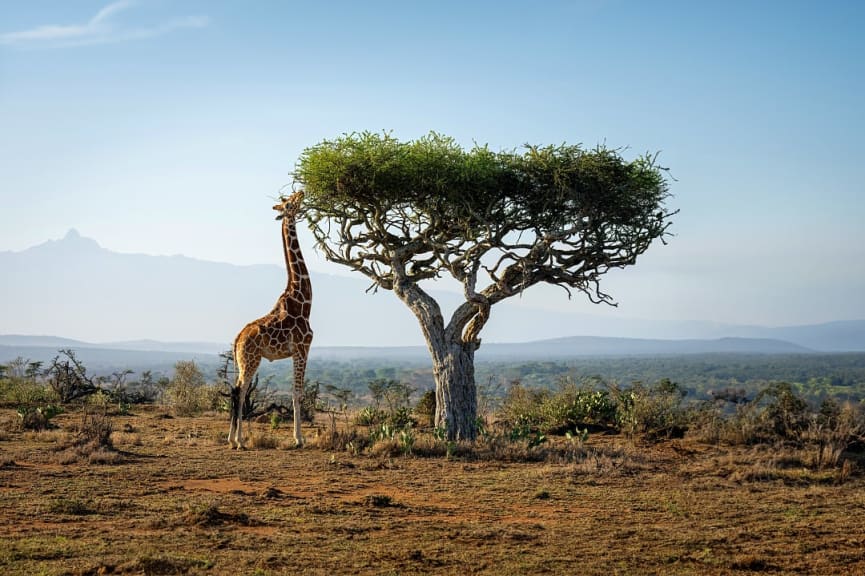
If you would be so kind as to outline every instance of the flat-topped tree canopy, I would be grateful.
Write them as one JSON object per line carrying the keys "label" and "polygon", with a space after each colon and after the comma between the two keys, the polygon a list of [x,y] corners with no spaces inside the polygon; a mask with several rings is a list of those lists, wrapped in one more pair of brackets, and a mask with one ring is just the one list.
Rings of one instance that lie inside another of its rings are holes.
{"label": "flat-topped tree canopy", "polygon": [[[484,145],[465,150],[451,138],[433,133],[414,141],[402,142],[387,134],[364,132],[324,141],[303,151],[294,176],[306,191],[307,215],[318,242],[328,258],[361,271],[383,288],[393,288],[392,258],[396,257],[408,265],[411,279],[434,278],[447,271],[461,282],[483,256],[495,283],[487,296],[507,296],[542,280],[585,291],[596,300],[611,301],[597,290],[593,281],[608,269],[632,264],[656,237],[663,239],[673,214],[663,207],[668,194],[665,172],[649,154],[627,162],[618,151],[599,147],[587,150],[578,145],[527,146],[521,151],[494,152]],[[519,262],[519,278],[503,271]]]}
{"label": "flat-topped tree canopy", "polygon": [[[618,150],[599,146],[588,150],[579,145],[525,146],[518,150],[494,151],[478,144],[467,150],[450,137],[432,133],[413,141],[401,142],[388,133],[351,133],[305,149],[299,160],[293,177],[305,191],[304,210],[319,247],[329,259],[365,274],[377,287],[392,290],[415,312],[430,348],[434,363],[445,362],[449,344],[475,351],[491,305],[541,282],[583,292],[594,302],[614,303],[600,288],[599,278],[611,269],[632,265],[656,238],[664,240],[675,212],[664,207],[669,196],[666,172],[650,154],[627,161]],[[463,285],[466,301],[445,325],[438,304],[420,287],[419,282],[438,277],[448,273]],[[473,437],[473,423],[465,433]],[[474,391],[472,367],[470,390]]]}

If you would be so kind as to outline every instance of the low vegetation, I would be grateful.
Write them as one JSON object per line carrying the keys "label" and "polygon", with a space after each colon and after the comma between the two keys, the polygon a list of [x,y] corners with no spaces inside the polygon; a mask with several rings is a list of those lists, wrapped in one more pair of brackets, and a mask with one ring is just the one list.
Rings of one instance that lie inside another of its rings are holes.
{"label": "low vegetation", "polygon": [[370,378],[365,394],[318,382],[307,383],[310,418],[304,422],[307,448],[295,450],[283,423],[292,416],[278,394],[261,395],[249,425],[248,451],[232,452],[224,445],[227,422],[220,382],[209,383],[194,363],[179,363],[172,378],[148,384],[155,391],[148,401],[135,401],[136,377],[91,378],[97,389],[63,403],[43,368],[23,360],[6,367],[0,382],[0,491],[5,505],[0,510],[0,570],[10,573],[80,574],[365,573],[571,573],[576,560],[586,573],[749,574],[756,572],[842,574],[865,572],[861,496],[865,483],[865,419],[862,403],[830,396],[816,403],[793,384],[773,381],[754,393],[731,386],[699,399],[671,379],[625,385],[600,379],[560,378],[554,386],[538,387],[516,382],[480,386],[478,439],[471,443],[450,441],[444,429],[433,427],[434,396],[394,377]]}

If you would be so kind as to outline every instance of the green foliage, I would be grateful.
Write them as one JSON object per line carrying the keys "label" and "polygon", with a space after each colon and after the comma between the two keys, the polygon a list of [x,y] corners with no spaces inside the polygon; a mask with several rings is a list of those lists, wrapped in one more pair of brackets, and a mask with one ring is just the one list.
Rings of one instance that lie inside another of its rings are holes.
{"label": "green foliage", "polygon": [[280,426],[282,422],[282,416],[277,412],[271,412],[269,420],[270,420],[270,424],[271,430],[277,430]]}
{"label": "green foliage", "polygon": [[387,416],[385,412],[372,406],[365,406],[355,415],[355,424],[363,426],[374,426],[382,423],[387,420]]}
{"label": "green foliage", "polygon": [[435,425],[436,398],[434,389],[427,389],[418,401],[414,409],[414,413],[419,417],[423,425],[431,427]]}
{"label": "green foliage", "polygon": [[638,435],[651,440],[683,436],[687,429],[688,415],[681,403],[687,392],[668,379],[663,379],[650,387],[636,381],[630,388],[622,389],[610,386],[616,399],[616,416],[621,431],[632,436]]}
{"label": "green foliage", "polygon": [[760,392],[750,404],[759,410],[769,433],[786,438],[795,438],[808,424],[808,405],[805,400],[795,393],[791,384],[784,382],[778,382],[770,385]]}
{"label": "green foliage", "polygon": [[372,206],[387,207],[397,204],[411,204],[418,215],[437,214],[471,230],[484,226],[491,214],[502,218],[523,220],[526,228],[560,228],[581,218],[608,221],[625,226],[644,226],[646,216],[652,217],[668,194],[663,172],[649,155],[630,162],[623,160],[618,151],[599,147],[589,151],[578,145],[526,146],[523,154],[513,151],[492,152],[487,146],[476,146],[466,151],[452,138],[433,132],[414,141],[402,142],[387,133],[364,132],[345,135],[334,140],[326,140],[305,150],[299,159],[294,176],[303,185],[311,206],[320,211],[340,211]]}
{"label": "green foliage", "polygon": [[839,483],[849,474],[853,466],[846,451],[852,446],[865,444],[865,415],[863,403],[840,402],[832,398],[826,399],[816,408],[795,392],[795,387],[785,382],[776,382],[767,386],[749,401],[737,402],[731,410],[724,396],[698,406],[693,412],[691,426],[694,436],[701,440],[719,444],[742,445],[768,444],[775,447],[789,445],[801,450],[805,457],[801,464],[821,470],[837,467]]}
{"label": "green foliage", "polygon": [[416,439],[413,429],[409,426],[399,431],[398,438],[399,446],[404,455],[411,455]]}
{"label": "green foliage", "polygon": [[617,425],[617,406],[606,390],[598,390],[587,385],[579,386],[572,381],[561,381],[557,391],[524,387],[518,382],[513,383],[507,392],[500,408],[500,418],[516,427],[521,426],[537,428],[545,433],[560,434],[586,427],[611,428]]}
{"label": "green foliage", "polygon": [[24,377],[12,377],[4,379],[0,379],[0,403],[11,406],[32,406],[49,403],[57,401],[57,397],[52,390],[42,383],[32,379]]}
{"label": "green foliage", "polygon": [[503,400],[499,416],[508,429],[509,438],[513,441],[549,434],[566,435],[573,440],[584,439],[591,428],[617,430],[651,439],[682,435],[686,429],[688,415],[681,402],[686,392],[665,378],[652,386],[646,386],[638,382],[623,390],[609,384],[605,389],[597,389],[598,382],[588,382],[580,386],[569,380],[561,381],[557,391],[525,387],[517,382],[512,384]]}
{"label": "green foliage", "polygon": [[50,404],[39,406],[33,406],[27,405],[18,407],[16,412],[21,422],[22,428],[26,430],[43,430],[52,426],[50,420],[55,416],[63,412],[62,407]]}
{"label": "green foliage", "polygon": [[415,390],[406,383],[399,380],[391,379],[374,379],[367,384],[373,400],[376,409],[380,409],[383,403],[388,412],[392,413],[401,408],[408,407],[410,396]]}
{"label": "green foliage", "polygon": [[176,413],[181,416],[189,416],[197,414],[203,411],[215,409],[219,404],[219,396],[215,388],[207,385],[203,374],[194,361],[178,361],[175,365],[175,372],[165,392],[164,396],[167,403],[172,406]]}
{"label": "green foliage", "polygon": [[526,441],[529,448],[535,447],[547,441],[547,437],[545,433],[533,428],[529,423],[524,420],[519,420],[510,427],[507,433],[508,441],[515,442]]}

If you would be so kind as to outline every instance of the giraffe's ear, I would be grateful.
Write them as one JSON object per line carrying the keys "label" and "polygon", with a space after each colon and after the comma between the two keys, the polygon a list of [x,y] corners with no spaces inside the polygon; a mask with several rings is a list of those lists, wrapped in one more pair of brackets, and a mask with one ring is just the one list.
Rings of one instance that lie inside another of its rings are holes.
{"label": "giraffe's ear", "polygon": [[275,218],[275,220],[280,220],[284,218],[284,214],[278,214]]}

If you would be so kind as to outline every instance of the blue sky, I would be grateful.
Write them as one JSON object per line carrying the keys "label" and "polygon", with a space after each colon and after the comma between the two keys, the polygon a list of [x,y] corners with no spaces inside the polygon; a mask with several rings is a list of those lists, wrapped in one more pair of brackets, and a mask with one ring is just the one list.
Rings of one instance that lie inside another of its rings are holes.
{"label": "blue sky", "polygon": [[[564,142],[629,148],[625,155],[659,151],[661,162],[673,171],[671,206],[680,209],[669,246],[654,245],[633,269],[609,275],[606,288],[621,304],[615,311],[542,289],[525,296],[525,305],[627,317],[779,325],[865,318],[865,194],[860,156],[865,119],[865,2],[721,2],[594,0],[531,2],[218,2],[187,0],[45,1],[0,3],[0,250],[20,250],[66,233],[71,226],[115,251],[188,256],[244,264],[281,262],[280,243],[270,208],[304,147],[345,132],[386,129],[407,140],[435,129],[469,146],[475,141],[497,148]],[[341,272],[307,251],[315,269]]]}

